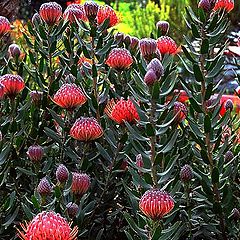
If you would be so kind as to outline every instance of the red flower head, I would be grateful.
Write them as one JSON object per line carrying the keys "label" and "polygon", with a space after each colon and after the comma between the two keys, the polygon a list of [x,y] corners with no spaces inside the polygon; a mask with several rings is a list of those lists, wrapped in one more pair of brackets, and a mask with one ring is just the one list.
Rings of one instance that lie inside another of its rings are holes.
{"label": "red flower head", "polygon": [[153,39],[148,38],[144,38],[139,41],[139,45],[140,51],[142,55],[145,60],[149,61],[153,58],[154,58],[157,51],[157,44],[155,40]]}
{"label": "red flower head", "polygon": [[215,6],[214,6],[213,10],[215,11],[223,9],[224,10],[228,12],[232,11],[234,7],[234,0],[216,0]]}
{"label": "red flower head", "polygon": [[74,0],[72,1],[67,1],[66,5],[67,3],[67,6],[74,4],[81,4],[81,0]]}
{"label": "red flower head", "polygon": [[42,178],[38,185],[37,190],[37,191],[41,196],[45,196],[50,194],[52,190],[52,186],[46,177],[45,177],[43,178]]}
{"label": "red flower head", "polygon": [[161,37],[157,39],[157,45],[158,49],[162,55],[164,54],[168,54],[173,55],[177,54],[180,50],[177,45],[175,41],[171,38],[168,36],[161,36]]}
{"label": "red flower head", "polygon": [[62,8],[58,3],[54,2],[49,2],[41,5],[40,8],[39,13],[41,17],[47,24],[51,26],[55,24],[59,21],[61,16],[62,16]]}
{"label": "red flower head", "polygon": [[102,128],[95,118],[91,117],[92,118],[86,117],[82,117],[76,120],[76,121],[70,130],[70,135],[75,139],[81,141],[89,141],[94,140],[100,138],[103,134],[103,130]]}
{"label": "red flower head", "polygon": [[26,224],[21,224],[22,230],[23,228],[23,232],[21,232],[18,228],[18,236],[19,236],[21,240],[38,240],[36,239],[45,240],[55,240],[59,239],[66,240],[77,240],[77,236],[78,230],[76,226],[75,226],[72,230],[70,224],[62,217],[58,214],[54,213],[53,211],[47,212],[44,211],[35,216],[31,222],[25,225]]}
{"label": "red flower head", "polygon": [[175,119],[176,122],[179,123],[183,121],[183,119],[184,121],[186,117],[188,112],[186,106],[182,103],[177,101],[177,102],[174,103],[173,112],[174,110],[174,115],[177,115]]}
{"label": "red flower head", "polygon": [[31,161],[36,162],[42,161],[40,160],[43,158],[44,152],[42,147],[38,145],[33,145],[29,147],[27,153],[27,154]]}
{"label": "red flower head", "polygon": [[92,1],[90,2],[85,2],[84,4],[84,8],[86,15],[86,16],[90,22],[94,21],[96,17],[98,12],[99,6],[98,4]]}
{"label": "red flower head", "polygon": [[59,106],[66,109],[71,110],[72,110],[77,107],[82,105],[86,102],[87,98],[86,97],[82,91],[80,87],[73,83],[65,83],[67,84],[63,84],[59,90],[56,93],[53,98],[53,102],[57,104]]}
{"label": "red flower head", "polygon": [[119,71],[121,71],[130,67],[133,62],[133,61],[132,57],[130,53],[127,49],[121,48],[115,48],[111,50],[106,61],[106,64],[110,67],[115,69]]}
{"label": "red flower head", "polygon": [[0,82],[4,87],[5,94],[10,98],[12,98],[16,97],[16,95],[22,91],[25,86],[25,84],[22,78],[18,75],[7,74],[0,77]]}
{"label": "red flower head", "polygon": [[156,24],[157,30],[158,28],[161,32],[161,33],[163,36],[167,34],[169,30],[169,23],[166,21],[158,21]]}
{"label": "red flower head", "polygon": [[69,174],[69,172],[66,166],[62,164],[60,164],[57,169],[56,172],[56,179],[57,179],[59,183],[64,183],[68,180]]}
{"label": "red flower head", "polygon": [[134,123],[140,119],[138,114],[136,108],[133,103],[130,99],[127,100],[121,99],[115,102],[115,100],[113,99],[109,101],[104,111],[109,117],[110,118],[119,124],[123,123],[123,121],[126,121],[130,123]]}
{"label": "red flower head", "polygon": [[120,22],[120,18],[116,12],[110,6],[106,5],[107,6],[100,6],[98,10],[97,17],[97,21],[98,25],[102,24],[106,19],[109,19],[109,23],[108,28],[112,27],[116,25]]}
{"label": "red flower head", "polygon": [[166,192],[159,189],[151,189],[144,193],[144,194],[141,198],[139,203],[139,207],[140,209],[145,215],[153,220],[160,220],[163,216],[167,214],[172,210],[174,206],[174,202],[171,196]]}
{"label": "red flower head", "polygon": [[4,96],[5,92],[4,87],[4,85],[0,83],[0,101]]}
{"label": "red flower head", "polygon": [[73,193],[77,195],[82,195],[87,192],[90,186],[90,177],[86,174],[74,172],[72,174],[72,184],[71,188]]}
{"label": "red flower head", "polygon": [[6,17],[2,16],[0,16],[0,38],[11,30],[11,26],[10,23]]}
{"label": "red flower head", "polygon": [[86,17],[83,7],[77,4],[72,4],[70,5],[66,8],[66,9],[63,14],[63,18],[66,20],[68,20],[72,23],[73,21],[74,23],[77,18],[77,20],[81,20],[86,21]]}

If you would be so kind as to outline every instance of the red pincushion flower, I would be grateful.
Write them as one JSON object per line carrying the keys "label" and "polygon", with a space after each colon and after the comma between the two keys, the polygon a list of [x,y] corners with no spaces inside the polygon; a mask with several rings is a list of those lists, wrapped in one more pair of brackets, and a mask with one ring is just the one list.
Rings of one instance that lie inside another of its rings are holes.
{"label": "red pincushion flower", "polygon": [[4,91],[7,96],[11,98],[14,98],[18,93],[22,91],[25,86],[25,84],[22,78],[18,75],[7,74],[0,77],[0,82],[4,87]]}
{"label": "red pincushion flower", "polygon": [[0,101],[4,96],[5,92],[4,87],[4,85],[0,83]]}
{"label": "red pincushion flower", "polygon": [[45,3],[40,6],[40,8],[39,13],[41,17],[47,24],[51,26],[57,23],[60,19],[62,15],[62,8],[58,3],[54,2],[48,2],[50,3]]}
{"label": "red pincushion flower", "polygon": [[10,23],[6,17],[2,16],[0,16],[0,38],[5,34],[11,30],[11,26]]}
{"label": "red pincushion flower", "polygon": [[121,48],[115,48],[111,50],[108,57],[106,61],[106,63],[109,67],[114,68],[119,71],[129,68],[133,62],[133,61],[132,57],[130,53],[127,49]]}
{"label": "red pincushion flower", "polygon": [[86,193],[90,186],[90,177],[86,174],[81,173],[73,172],[72,177],[72,184],[71,188],[73,193],[79,195],[84,195],[82,194]]}
{"label": "red pincushion flower", "polygon": [[54,213],[53,211],[47,212],[44,211],[35,216],[31,222],[27,224],[20,224],[23,230],[23,232],[18,229],[18,235],[21,240],[55,240],[59,239],[66,240],[77,240],[77,237],[78,229],[76,225],[72,230],[71,228],[71,224],[70,224],[59,214]]}
{"label": "red pincushion flower", "polygon": [[120,18],[116,12],[111,7],[106,5],[107,6],[103,6],[99,7],[97,15],[97,22],[99,25],[103,23],[106,19],[109,19],[109,23],[108,28],[112,27],[116,25],[120,22]]}
{"label": "red pincushion flower", "polygon": [[173,39],[168,36],[161,36],[161,37],[157,39],[157,44],[158,50],[159,50],[161,54],[167,54],[174,55],[178,53],[180,49],[178,47],[176,43]]}
{"label": "red pincushion flower", "polygon": [[95,118],[91,117],[91,118],[86,117],[82,117],[76,120],[76,121],[70,130],[70,135],[75,139],[81,141],[89,141],[94,140],[101,137],[103,134],[103,130],[102,128]]}
{"label": "red pincushion flower", "polygon": [[232,11],[234,7],[234,0],[216,0],[215,6],[214,6],[213,10],[215,11],[223,9],[228,12]]}
{"label": "red pincushion flower", "polygon": [[183,121],[183,119],[184,121],[186,117],[188,112],[186,106],[182,103],[177,101],[177,102],[174,103],[174,107],[173,110],[175,115],[177,115],[175,119],[176,122],[179,123]]}
{"label": "red pincushion flower", "polygon": [[56,93],[53,98],[53,102],[60,106],[61,107],[70,110],[72,110],[78,106],[79,106],[83,105],[86,101],[87,99],[80,87],[73,83],[72,84],[68,83],[64,84],[63,84],[59,90]]}
{"label": "red pincushion flower", "polygon": [[85,21],[86,19],[85,13],[82,10],[82,9],[75,7],[70,7],[73,5],[69,5],[69,7],[67,7],[63,14],[63,18],[66,20],[69,20],[71,23],[76,21],[76,19]]}
{"label": "red pincushion flower", "polygon": [[159,189],[151,189],[144,193],[140,200],[139,205],[140,210],[148,217],[154,220],[160,220],[163,216],[167,214],[172,210],[174,206],[174,202],[171,196],[166,192]]}
{"label": "red pincushion flower", "polygon": [[27,154],[31,161],[36,162],[42,161],[40,160],[43,158],[44,152],[42,147],[38,145],[33,145],[29,147],[27,153]]}
{"label": "red pincushion flower", "polygon": [[130,123],[134,123],[140,119],[138,114],[136,108],[133,103],[130,99],[127,100],[121,99],[115,102],[115,100],[113,99],[109,101],[104,111],[109,117],[110,118],[119,124],[124,123],[122,122],[126,121]]}
{"label": "red pincushion flower", "polygon": [[[73,14],[75,13],[76,15],[77,20],[78,18],[78,16],[81,20],[86,21],[88,20],[83,6],[79,4],[74,4],[76,3],[69,5],[66,10],[74,10],[69,12],[73,13],[71,15],[75,15]],[[75,21],[75,20],[74,16],[72,16],[73,21]],[[80,18],[80,13],[78,12],[81,12],[81,16]],[[70,13],[68,14],[70,15]]]}

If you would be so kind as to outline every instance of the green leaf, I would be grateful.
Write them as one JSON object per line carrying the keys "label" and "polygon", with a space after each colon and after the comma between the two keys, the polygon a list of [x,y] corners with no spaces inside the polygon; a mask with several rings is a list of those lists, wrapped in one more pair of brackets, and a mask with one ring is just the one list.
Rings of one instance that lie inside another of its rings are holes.
{"label": "green leaf", "polygon": [[203,160],[206,164],[209,164],[210,163],[207,153],[204,149],[201,149],[200,154],[201,152],[201,156]]}
{"label": "green leaf", "polygon": [[147,123],[146,126],[146,132],[147,136],[150,136],[148,137],[153,136],[155,135],[155,130],[152,125],[153,124]]}
{"label": "green leaf", "polygon": [[44,131],[48,137],[49,137],[53,140],[60,144],[62,144],[61,136],[55,132],[51,129],[47,127],[44,127]]}
{"label": "green leaf", "polygon": [[204,82],[204,77],[202,72],[198,64],[194,64],[193,67],[194,74],[196,81],[200,82]]}
{"label": "green leaf", "polygon": [[32,201],[33,206],[37,209],[40,210],[40,205],[36,197],[33,195],[31,199]]}
{"label": "green leaf", "polygon": [[148,238],[146,230],[139,228],[132,218],[129,213],[125,212],[123,213],[124,217],[128,223],[132,230],[144,239],[146,239],[147,240]]}
{"label": "green leaf", "polygon": [[47,40],[47,38],[48,40],[47,35],[43,26],[44,25],[39,25],[39,33],[42,39]]}
{"label": "green leaf", "polygon": [[199,31],[195,24],[191,24],[192,33],[195,38],[201,38],[199,32]]}
{"label": "green leaf", "polygon": [[125,121],[126,122],[124,122],[126,126],[130,132],[133,139],[136,139],[140,141],[146,141],[149,139],[145,137],[136,129],[133,128],[135,127],[132,127],[129,123]]}
{"label": "green leaf", "polygon": [[55,121],[58,123],[61,128],[65,128],[64,120],[53,110],[49,108],[47,108],[50,113]]}
{"label": "green leaf", "polygon": [[9,155],[11,149],[11,145],[10,144],[6,144],[6,145],[3,149],[0,154],[0,165],[2,165],[7,159]]}
{"label": "green leaf", "polygon": [[171,151],[174,146],[176,141],[179,134],[179,132],[180,131],[176,130],[173,135],[172,135],[170,140],[168,142],[160,151],[160,152],[165,153],[169,152],[170,151]]}
{"label": "green leaf", "polygon": [[184,53],[188,60],[190,60],[192,63],[196,63],[196,61],[191,55],[186,48],[182,45],[181,47]]}
{"label": "green leaf", "polygon": [[212,97],[213,85],[214,87],[213,83],[209,83],[207,87],[204,100],[206,100],[210,99],[211,95]]}
{"label": "green leaf", "polygon": [[109,160],[107,161],[112,162],[112,159],[107,152],[99,143],[95,142],[95,144],[99,152],[105,160]]}
{"label": "green leaf", "polygon": [[209,40],[207,39],[203,39],[200,52],[202,54],[208,54],[209,48]]}
{"label": "green leaf", "polygon": [[94,63],[92,66],[92,74],[93,78],[96,78],[98,76],[97,69],[96,65]]}
{"label": "green leaf", "polygon": [[199,103],[192,97],[190,98],[189,99],[190,103],[194,110],[198,112],[199,113],[203,113],[202,109],[201,108]]}
{"label": "green leaf", "polygon": [[14,212],[6,222],[2,224],[3,227],[7,227],[12,224],[13,220],[14,221],[18,214],[19,210],[19,205],[15,210]]}
{"label": "green leaf", "polygon": [[204,119],[204,129],[205,133],[210,133],[210,132],[212,128],[211,124],[211,120],[209,116],[210,115],[206,115]]}
{"label": "green leaf", "polygon": [[212,183],[214,184],[219,183],[219,169],[216,167],[213,168],[211,179],[212,177]]}

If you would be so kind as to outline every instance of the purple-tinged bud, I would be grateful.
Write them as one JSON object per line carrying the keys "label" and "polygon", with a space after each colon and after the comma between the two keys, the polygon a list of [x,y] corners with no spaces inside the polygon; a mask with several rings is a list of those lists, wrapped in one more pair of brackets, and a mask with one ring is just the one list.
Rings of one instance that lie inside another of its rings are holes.
{"label": "purple-tinged bud", "polygon": [[46,177],[44,177],[44,179],[43,177],[38,185],[37,190],[37,191],[41,196],[45,196],[51,194],[52,189],[52,185],[51,185]]}
{"label": "purple-tinged bud", "polygon": [[43,92],[39,91],[34,91],[36,90],[30,92],[30,97],[33,104],[38,105],[39,105],[42,100],[43,96]]}
{"label": "purple-tinged bud", "polygon": [[235,207],[232,211],[232,216],[235,221],[238,221],[240,218],[240,213],[238,209],[236,208]]}
{"label": "purple-tinged bud", "polygon": [[140,51],[143,57],[146,61],[151,61],[154,57],[156,53],[157,49],[157,44],[156,40],[148,38],[144,38],[139,41],[139,45]]}
{"label": "purple-tinged bud", "polygon": [[155,58],[151,60],[151,61],[147,66],[147,70],[148,70],[152,69],[155,73],[158,79],[162,76],[163,76],[164,72],[164,69],[162,64],[159,59]]}
{"label": "purple-tinged bud", "polygon": [[75,172],[73,172],[72,175],[72,183],[71,187],[73,194],[80,195],[82,195],[87,192],[90,186],[91,182],[90,183],[90,178],[87,174]]}
{"label": "purple-tinged bud", "polygon": [[27,154],[31,161],[36,162],[38,162],[42,160],[44,153],[43,148],[41,146],[37,145],[33,145],[29,147],[27,153]]}
{"label": "purple-tinged bud", "polygon": [[130,49],[131,48],[133,50],[137,49],[139,44],[139,39],[136,37],[131,37]]}
{"label": "purple-tinged bud", "polygon": [[[143,159],[141,154],[138,154],[136,157],[136,166],[140,167],[141,168],[145,167],[144,166],[144,164]],[[141,174],[143,173],[139,170],[138,169],[139,174]]]}
{"label": "purple-tinged bud", "polygon": [[74,218],[76,216],[79,209],[79,206],[75,203],[69,202],[66,206],[67,212],[70,218]]}
{"label": "purple-tinged bud", "polygon": [[124,42],[128,47],[131,43],[131,36],[127,35],[126,35],[124,39]]}
{"label": "purple-tinged bud", "polygon": [[227,151],[225,154],[224,158],[225,162],[229,162],[230,161],[234,158],[234,153],[233,155],[232,151]]}
{"label": "purple-tinged bud", "polygon": [[181,168],[180,174],[180,178],[182,182],[189,182],[193,177],[193,171],[191,166],[187,164],[185,165]]}
{"label": "purple-tinged bud", "polygon": [[11,44],[8,49],[8,51],[9,55],[13,58],[17,58],[21,55],[21,51],[19,46],[16,44]]}
{"label": "purple-tinged bud", "polygon": [[36,27],[42,24],[43,24],[43,22],[40,15],[37,13],[35,13],[32,18],[32,23],[34,27]]}
{"label": "purple-tinged bud", "polygon": [[115,41],[119,44],[122,44],[124,40],[125,36],[124,33],[120,32],[119,32],[115,34],[114,37]]}
{"label": "purple-tinged bud", "polygon": [[1,130],[0,131],[0,143],[2,141],[3,137]]}
{"label": "purple-tinged bud", "polygon": [[76,77],[71,74],[68,74],[65,79],[65,82],[68,83],[75,83],[76,79]]}
{"label": "purple-tinged bud", "polygon": [[60,164],[57,169],[56,172],[56,177],[57,181],[61,183],[65,183],[68,179],[69,175],[69,172],[66,166],[62,164]]}
{"label": "purple-tinged bud", "polygon": [[153,69],[149,69],[151,70],[148,70],[144,77],[144,82],[149,86],[153,85],[157,80],[158,82],[158,79]]}
{"label": "purple-tinged bud", "polygon": [[233,109],[233,101],[230,99],[229,99],[225,102],[224,106],[227,112],[227,110],[228,110],[232,111]]}
{"label": "purple-tinged bud", "polygon": [[98,4],[93,1],[89,2],[85,2],[83,6],[84,6],[84,8],[86,16],[90,22],[93,22],[96,18],[98,12],[99,6]]}
{"label": "purple-tinged bud", "polygon": [[157,30],[158,28],[161,32],[162,36],[166,35],[168,33],[169,29],[169,23],[166,21],[158,21],[156,24]]}
{"label": "purple-tinged bud", "polygon": [[123,159],[121,164],[120,167],[121,170],[126,171],[128,167],[128,163],[126,159]]}
{"label": "purple-tinged bud", "polygon": [[204,10],[206,12],[210,12],[212,9],[211,4],[209,0],[200,0],[199,5],[198,3],[198,8],[200,8]]}

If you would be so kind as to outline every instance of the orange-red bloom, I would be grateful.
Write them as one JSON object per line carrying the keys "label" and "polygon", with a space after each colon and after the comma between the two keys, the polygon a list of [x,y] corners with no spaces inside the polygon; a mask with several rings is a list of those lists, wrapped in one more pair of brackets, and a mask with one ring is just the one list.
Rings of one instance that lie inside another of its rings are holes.
{"label": "orange-red bloom", "polygon": [[161,54],[168,54],[173,55],[177,54],[180,50],[177,45],[175,41],[171,38],[168,36],[161,36],[161,37],[157,39],[157,44],[158,50],[159,50]]}
{"label": "orange-red bloom", "polygon": [[0,77],[0,82],[4,87],[4,91],[6,95],[10,98],[14,98],[18,93],[22,91],[25,86],[25,84],[22,78],[18,75],[7,74]]}
{"label": "orange-red bloom", "polygon": [[57,23],[60,19],[62,15],[62,8],[58,3],[54,2],[48,2],[50,3],[45,3],[40,6],[40,8],[39,13],[41,17],[47,24],[51,26]]}
{"label": "orange-red bloom", "polygon": [[224,10],[228,12],[232,11],[234,7],[234,0],[216,0],[215,6],[214,6],[213,10],[215,11],[223,9]]}
{"label": "orange-red bloom", "polygon": [[87,99],[80,87],[73,83],[72,84],[66,83],[67,84],[63,84],[59,90],[56,93],[53,98],[54,103],[55,103],[61,107],[70,110],[72,110],[78,106],[79,106],[83,105],[86,101]]}
{"label": "orange-red bloom", "polygon": [[61,240],[59,239],[66,240],[77,240],[77,237],[78,229],[76,226],[72,229],[71,230],[71,226],[60,214],[56,214],[56,213],[52,211],[48,212],[43,211],[35,216],[31,222],[27,224],[21,224],[23,231],[18,230],[18,235],[21,240],[38,240],[36,239],[43,240]]}
{"label": "orange-red bloom", "polygon": [[0,38],[5,34],[11,30],[10,22],[9,21],[6,17],[2,16],[0,16]]}
{"label": "orange-red bloom", "polygon": [[104,111],[109,117],[110,118],[119,124],[124,123],[122,122],[126,121],[130,123],[134,123],[140,119],[138,114],[136,108],[133,103],[130,99],[127,100],[121,99],[117,101],[116,101],[113,99],[109,101]]}
{"label": "orange-red bloom", "polygon": [[0,101],[4,96],[5,92],[4,89],[4,85],[0,83]]}
{"label": "orange-red bloom", "polygon": [[92,118],[86,117],[82,117],[76,120],[76,121],[70,130],[70,136],[77,140],[82,141],[89,141],[94,140],[100,138],[103,134],[103,130],[102,128],[95,118],[91,117]]}
{"label": "orange-red bloom", "polygon": [[90,186],[90,177],[86,174],[81,173],[73,172],[72,177],[72,184],[71,188],[73,193],[78,195],[82,195],[82,194],[86,193]]}
{"label": "orange-red bloom", "polygon": [[127,49],[121,48],[115,48],[111,50],[106,61],[106,63],[109,67],[114,68],[119,71],[129,68],[133,62],[133,61],[132,57],[130,53]]}
{"label": "orange-red bloom", "polygon": [[160,220],[163,216],[167,214],[172,210],[174,206],[174,202],[171,196],[166,192],[159,189],[151,189],[144,193],[144,194],[140,200],[139,205],[140,210],[148,217],[154,220]]}
{"label": "orange-red bloom", "polygon": [[120,18],[113,8],[109,7],[111,6],[105,5],[107,6],[103,6],[99,7],[97,15],[97,22],[99,25],[103,23],[106,19],[109,19],[109,23],[108,28],[112,27],[116,25],[120,22]]}

